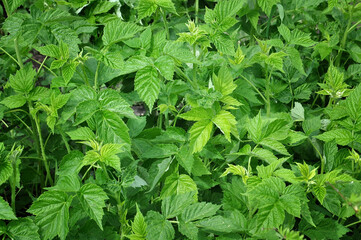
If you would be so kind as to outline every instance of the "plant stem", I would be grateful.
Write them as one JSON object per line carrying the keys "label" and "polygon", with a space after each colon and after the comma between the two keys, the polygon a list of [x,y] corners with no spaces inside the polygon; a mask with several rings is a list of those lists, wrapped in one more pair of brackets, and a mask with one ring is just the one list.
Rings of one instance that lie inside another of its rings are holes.
{"label": "plant stem", "polygon": [[321,174],[325,173],[324,172],[324,167],[325,163],[324,159],[322,155],[318,149],[314,144],[310,138],[308,138],[309,141],[313,147],[316,151],[320,158],[321,162]]}
{"label": "plant stem", "polygon": [[163,12],[163,11],[160,7],[160,10],[162,17],[163,22],[165,30],[166,30],[166,37],[168,41],[170,37],[169,29],[167,21],[165,12]]}
{"label": "plant stem", "polygon": [[246,78],[242,75],[239,76],[244,79],[246,82],[247,80],[248,85],[249,83],[261,97],[264,101],[266,104],[267,102],[267,100],[264,96],[253,83]]}
{"label": "plant stem", "polygon": [[1,46],[0,49],[1,50],[7,55],[17,64],[20,66],[17,60],[3,48]]}
{"label": "plant stem", "polygon": [[94,79],[94,88],[97,92],[98,86],[98,74],[100,66],[100,64],[98,61],[97,66]]}
{"label": "plant stem", "polygon": [[43,142],[40,125],[39,120],[36,113],[35,113],[33,117],[34,119],[37,131],[39,142],[41,153],[42,158],[46,172],[47,173],[45,181],[45,186],[47,183],[47,181],[48,179],[52,187],[54,183],[53,181],[48,163],[46,156]]}
{"label": "plant stem", "polygon": [[345,32],[344,33],[341,41],[340,48],[336,57],[335,66],[339,67],[340,65],[340,64],[342,53],[345,47],[347,39],[348,33],[350,32],[352,20],[353,14],[354,5],[352,5],[351,9],[349,6],[349,17]]}
{"label": "plant stem", "polygon": [[361,223],[361,219],[357,221],[352,223],[345,226],[347,228],[356,224]]}
{"label": "plant stem", "polygon": [[8,18],[9,16],[10,18],[11,14],[8,2],[7,0],[3,0],[4,7]]}
{"label": "plant stem", "polygon": [[59,131],[61,136],[66,148],[68,155],[71,151],[70,147],[67,141],[63,130],[59,128]]}
{"label": "plant stem", "polygon": [[270,80],[272,73],[272,68],[270,72],[268,72],[268,66],[266,66],[266,105],[267,113],[267,117],[270,117],[271,110],[270,97]]}
{"label": "plant stem", "polygon": [[198,18],[199,6],[199,0],[195,0],[195,22],[196,26],[198,22]]}
{"label": "plant stem", "polygon": [[14,45],[16,53],[17,58],[18,62],[17,60],[19,66],[21,67],[19,68],[23,68],[24,67],[21,57],[19,48],[18,44],[18,40],[16,37],[14,40]]}
{"label": "plant stem", "polygon": [[[57,74],[44,64],[43,67],[46,69],[56,77],[59,76]],[[31,60],[37,63],[42,65],[42,63],[33,58],[30,58]]]}
{"label": "plant stem", "polygon": [[193,82],[180,68],[176,66],[175,69],[176,73],[182,77],[189,82],[194,89],[198,89],[198,85]]}

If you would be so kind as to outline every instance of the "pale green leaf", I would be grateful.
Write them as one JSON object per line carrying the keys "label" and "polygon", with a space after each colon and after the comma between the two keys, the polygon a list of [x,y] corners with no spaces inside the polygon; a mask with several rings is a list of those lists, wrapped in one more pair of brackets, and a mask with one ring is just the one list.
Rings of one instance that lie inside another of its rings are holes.
{"label": "pale green leaf", "polygon": [[257,0],[258,5],[260,6],[263,11],[268,15],[266,16],[270,16],[271,11],[273,6],[281,1],[279,0]]}
{"label": "pale green leaf", "polygon": [[217,49],[221,54],[229,55],[233,55],[232,56],[235,54],[235,50],[233,41],[231,40],[229,36],[223,33],[217,33],[217,34],[213,36],[213,42]]}
{"label": "pale green leaf", "polygon": [[33,89],[34,85],[34,78],[36,75],[36,71],[30,66],[32,65],[25,65],[27,66],[17,71],[15,75],[10,75],[9,83],[11,87],[12,88],[17,92],[24,94],[27,94]]}
{"label": "pale green leaf", "polygon": [[304,121],[305,118],[304,113],[304,109],[301,103],[297,102],[296,101],[293,109],[291,109],[291,115],[293,120],[296,121]]}
{"label": "pale green leaf", "polygon": [[286,42],[290,42],[291,38],[291,32],[289,28],[283,24],[282,24],[278,27],[278,31],[281,35],[286,41]]}
{"label": "pale green leaf", "polygon": [[77,194],[80,202],[84,210],[89,216],[92,219],[96,222],[99,227],[99,228],[103,230],[102,222],[102,218],[104,214],[103,209],[105,206],[105,202],[108,198],[106,194],[101,187],[100,187],[95,184],[89,183],[84,185],[80,188],[80,189]]}
{"label": "pale green leaf", "polygon": [[236,136],[238,135],[237,133],[236,126],[237,122],[235,118],[230,112],[224,110],[220,110],[215,117],[213,117],[212,121],[221,131],[229,142],[231,141],[230,134],[231,133],[232,133]]}
{"label": "pale green leaf", "polygon": [[108,52],[104,54],[103,59],[104,64],[114,69],[123,69],[124,65],[124,62],[123,57],[120,51],[111,51],[113,52]]}
{"label": "pale green leaf", "polygon": [[[163,189],[162,189],[160,197],[163,199],[170,196],[189,192],[193,192],[197,193],[198,192],[196,183],[194,182],[192,178],[185,174],[178,175],[174,174],[166,178]],[[194,194],[194,199],[196,199],[198,194]]]}
{"label": "pale green leaf", "polygon": [[87,127],[81,127],[73,131],[67,132],[67,133],[73,141],[74,140],[91,140],[95,139],[95,135],[91,129]]}
{"label": "pale green leaf", "polygon": [[300,30],[296,29],[294,30],[293,30],[291,35],[292,35],[291,39],[289,43],[290,44],[300,45],[305,47],[309,47],[315,44],[315,42],[310,38],[310,34],[308,33],[301,32]]}
{"label": "pale green leaf", "polygon": [[120,172],[121,171],[120,164],[120,160],[118,156],[115,154],[122,152],[122,145],[118,144],[115,144],[109,143],[104,145],[103,145],[100,152],[100,161],[104,162],[107,165],[112,167]]}
{"label": "pale green leaf", "polygon": [[12,176],[13,170],[13,168],[10,162],[6,159],[2,160],[0,160],[0,185],[1,185],[7,181],[10,176]]}
{"label": "pale green leaf", "polygon": [[287,53],[292,64],[301,74],[306,75],[306,74],[304,70],[303,63],[300,54],[298,50],[292,47],[287,47],[286,49],[286,53]]}
{"label": "pale green leaf", "polygon": [[353,141],[352,135],[351,131],[350,131],[346,129],[335,129],[323,133],[320,135],[316,136],[316,138],[326,142],[331,142],[329,141],[335,140],[337,144],[344,146],[345,146]]}
{"label": "pale green leaf", "polygon": [[288,151],[287,150],[283,144],[275,140],[266,138],[267,139],[264,139],[259,143],[263,146],[271,149],[281,154],[285,155],[289,155]]}
{"label": "pale green leaf", "polygon": [[297,217],[300,217],[301,211],[301,204],[300,200],[297,196],[290,194],[284,194],[286,195],[282,195],[279,200],[281,205],[283,208],[285,210],[290,214]]}
{"label": "pale green leaf", "polygon": [[193,108],[189,111],[183,114],[179,115],[179,117],[189,121],[197,121],[208,120],[212,119],[213,115],[213,111],[212,109],[208,109],[201,107],[197,107],[199,108]]}
{"label": "pale green leaf", "polygon": [[137,92],[142,100],[146,103],[150,110],[153,108],[154,103],[158,97],[160,91],[161,81],[158,77],[158,73],[157,70],[152,67],[149,66],[142,69],[137,72],[136,75],[134,82],[134,88]]}
{"label": "pale green leaf", "polygon": [[41,47],[36,47],[34,48],[42,54],[42,55],[49,56],[54,58],[59,59],[61,58],[61,54],[59,50],[59,47],[53,44],[49,44]]}
{"label": "pale green leaf", "polygon": [[230,95],[237,87],[237,85],[233,82],[233,78],[227,67],[221,67],[218,73],[218,77],[214,75],[213,76],[213,83],[215,90],[216,90],[222,93],[223,96]]}
{"label": "pale green leaf", "polygon": [[209,120],[203,120],[198,122],[197,122],[193,125],[189,131],[190,135],[190,140],[192,148],[192,152],[200,152],[206,144],[210,138],[212,133],[213,127],[213,123]]}
{"label": "pale green leaf", "polygon": [[270,164],[275,161],[277,161],[277,157],[270,151],[265,149],[259,148],[257,148],[253,150],[251,154],[256,157]]}
{"label": "pale green leaf", "polygon": [[170,81],[173,80],[173,76],[175,68],[175,64],[173,59],[169,56],[165,55],[163,55],[157,59],[154,64],[157,68],[160,73],[165,79]]}
{"label": "pale green leaf", "polygon": [[147,236],[146,229],[147,225],[146,224],[145,219],[143,215],[138,206],[137,204],[136,206],[137,210],[136,214],[132,223],[132,228],[133,236],[135,235],[137,237],[130,237],[130,239],[146,239],[146,234]]}
{"label": "pale green leaf", "polygon": [[185,47],[183,43],[179,42],[172,41],[168,41],[165,45],[163,51],[165,54],[169,55],[178,60],[185,63],[199,63],[199,62],[189,49],[190,48]]}
{"label": "pale green leaf", "polygon": [[175,217],[181,214],[183,209],[190,205],[194,202],[194,198],[195,192],[187,192],[182,194],[172,195],[167,197],[163,199],[161,208],[162,212],[166,219],[174,218]]}

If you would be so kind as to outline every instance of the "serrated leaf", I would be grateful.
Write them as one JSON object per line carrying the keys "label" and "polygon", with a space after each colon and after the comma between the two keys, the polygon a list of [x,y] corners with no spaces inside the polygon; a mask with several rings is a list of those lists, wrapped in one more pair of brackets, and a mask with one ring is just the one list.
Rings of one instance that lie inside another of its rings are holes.
{"label": "serrated leaf", "polygon": [[111,51],[113,52],[108,52],[104,54],[103,59],[104,64],[114,69],[123,69],[124,65],[124,62],[123,57],[120,51]]}
{"label": "serrated leaf", "polygon": [[306,74],[304,70],[303,63],[300,54],[298,50],[292,47],[287,47],[286,49],[286,53],[287,53],[292,64],[301,74],[306,75]]}
{"label": "serrated leaf", "polygon": [[293,120],[296,121],[304,121],[305,117],[304,114],[304,110],[303,106],[299,102],[295,102],[294,108],[292,109],[291,110],[291,115]]}
{"label": "serrated leaf", "polygon": [[158,97],[160,90],[161,81],[158,77],[158,73],[157,70],[152,67],[148,66],[140,70],[136,73],[136,76],[134,82],[134,88],[137,92],[142,100],[146,103],[150,110],[153,108],[154,103]]}
{"label": "serrated leaf", "polygon": [[290,214],[297,217],[300,217],[301,211],[301,204],[300,200],[297,196],[290,194],[286,194],[282,196],[281,196],[279,200],[284,210],[285,210]]}
{"label": "serrated leaf", "polygon": [[78,192],[77,195],[82,206],[84,210],[88,215],[89,217],[95,221],[101,230],[103,230],[102,222],[101,222],[104,214],[103,209],[105,206],[105,202],[108,198],[106,194],[101,187],[100,187],[95,184],[90,183],[83,185]]}
{"label": "serrated leaf", "polygon": [[3,220],[16,220],[17,218],[14,213],[12,209],[6,201],[1,197],[0,198],[0,219]]}
{"label": "serrated leaf", "polygon": [[218,215],[212,217],[201,220],[197,222],[197,226],[204,228],[207,230],[214,231],[218,232],[229,233],[233,231],[237,231],[237,229],[234,225],[231,219]]}
{"label": "serrated leaf", "polygon": [[102,110],[104,111],[97,112],[94,117],[95,118],[97,133],[102,140],[106,143],[126,144],[124,146],[128,149],[130,145],[129,129],[121,118],[118,114],[107,110]]}
{"label": "serrated leaf", "polygon": [[198,122],[197,122],[193,125],[189,131],[190,135],[190,143],[192,147],[192,151],[193,153],[201,151],[208,141],[210,139],[213,128],[213,123],[209,120],[203,120]]}
{"label": "serrated leaf", "polygon": [[12,177],[13,169],[13,168],[9,160],[3,159],[5,160],[0,160],[0,185],[1,185],[8,180],[11,175]]}
{"label": "serrated leaf", "polygon": [[225,136],[228,141],[231,142],[230,133],[232,133],[236,136],[238,135],[237,133],[236,126],[237,122],[235,118],[230,112],[224,110],[220,110],[215,117],[213,117],[212,121],[221,131]]}
{"label": "serrated leaf", "polygon": [[114,90],[110,89],[105,89],[100,92],[98,96],[98,99],[100,103],[100,108],[105,110],[109,110],[109,111],[118,113],[123,116],[130,118],[135,118],[134,111],[126,100],[121,97],[120,93]]}
{"label": "serrated leaf", "polygon": [[[196,193],[198,192],[196,183],[194,182],[192,178],[185,174],[177,175],[174,174],[166,178],[163,189],[162,189],[160,197],[163,199],[170,196],[180,194],[191,192],[195,192]],[[194,194],[194,199],[196,199],[198,194]]]}
{"label": "serrated leaf", "polygon": [[350,131],[346,129],[335,129],[323,133],[320,135],[316,136],[316,138],[326,142],[331,142],[329,141],[335,140],[337,144],[344,146],[352,142],[353,140],[352,135]]}
{"label": "serrated leaf", "polygon": [[360,120],[361,114],[361,84],[359,84],[350,94],[346,99],[345,102],[346,110],[348,114],[351,118],[352,119],[356,121]]}
{"label": "serrated leaf", "polygon": [[100,161],[104,162],[107,165],[112,167],[120,172],[121,172],[120,164],[120,160],[118,156],[115,154],[117,154],[123,151],[121,147],[123,146],[119,144],[113,144],[109,143],[102,146],[100,152]]}
{"label": "serrated leaf", "polygon": [[33,89],[34,85],[34,78],[36,74],[35,70],[32,69],[30,65],[25,65],[27,66],[17,71],[15,75],[10,75],[9,83],[12,89],[13,88],[17,93],[27,94]]}
{"label": "serrated leaf", "polygon": [[154,178],[151,184],[150,183],[150,188],[148,192],[151,192],[155,187],[161,178],[164,174],[169,168],[169,167],[172,162],[172,158],[166,158],[157,163],[156,161],[156,173]]}
{"label": "serrated leaf", "polygon": [[91,129],[87,127],[81,127],[73,131],[67,132],[67,133],[73,141],[74,140],[91,140],[95,139],[95,135]]}
{"label": "serrated leaf", "polygon": [[279,0],[257,0],[258,5],[259,5],[264,12],[270,17],[270,14],[273,6],[281,1]]}
{"label": "serrated leaf", "polygon": [[287,42],[289,42],[291,39],[291,32],[289,28],[283,24],[282,24],[278,27],[278,31],[281,35],[286,41]]}
{"label": "serrated leaf", "polygon": [[61,58],[61,54],[59,50],[59,47],[53,44],[49,44],[41,47],[36,47],[34,48],[42,54],[42,55],[49,56],[54,58],[59,59]]}
{"label": "serrated leaf", "polygon": [[218,73],[218,78],[217,76],[213,76],[213,82],[212,80],[215,90],[216,90],[222,93],[223,96],[230,95],[237,87],[237,85],[233,82],[233,78],[231,74],[227,68],[225,67],[221,67]]}
{"label": "serrated leaf", "polygon": [[212,118],[213,114],[213,113],[212,109],[208,109],[201,107],[197,107],[199,108],[193,108],[189,111],[183,114],[182,114],[178,116],[189,121],[196,121],[209,120]]}
{"label": "serrated leaf", "polygon": [[20,218],[20,219],[13,221],[10,222],[7,226],[7,234],[9,234],[13,240],[40,240],[40,237],[38,233],[38,229],[39,229],[35,224],[30,218]]}
{"label": "serrated leaf", "polygon": [[129,236],[130,239],[135,240],[137,239],[138,240],[144,239],[145,240],[146,238],[147,233],[146,232],[147,225],[146,224],[145,219],[137,204],[136,208],[137,208],[136,216],[135,214],[134,220],[132,223],[132,230],[133,234]]}
{"label": "serrated leaf", "polygon": [[65,240],[66,237],[69,231],[68,223],[69,219],[69,208],[73,197],[69,197],[66,193],[58,191],[47,191],[42,194],[31,206],[28,210],[28,212],[36,216],[35,219],[36,224],[39,226],[43,239],[51,239],[58,235],[60,239]]}
{"label": "serrated leaf", "polygon": [[195,194],[195,192],[187,192],[182,194],[172,195],[163,199],[161,208],[162,212],[166,219],[169,219],[177,216],[181,214],[183,209],[185,208],[194,202],[194,198],[193,197]]}
{"label": "serrated leaf", "polygon": [[215,215],[218,210],[221,209],[219,205],[212,204],[212,203],[201,202],[199,203],[195,203],[185,208],[182,212],[181,218],[185,223],[202,219]]}
{"label": "serrated leaf", "polygon": [[315,44],[315,42],[310,38],[310,34],[306,33],[303,32],[297,29],[296,29],[294,30],[293,30],[291,35],[292,35],[291,39],[289,43],[290,44],[301,45],[299,46],[309,47]]}
{"label": "serrated leaf", "polygon": [[175,68],[175,64],[173,59],[169,56],[165,55],[163,55],[157,59],[154,63],[160,73],[165,79],[170,81],[173,80],[173,76]]}
{"label": "serrated leaf", "polygon": [[131,38],[137,33],[143,30],[143,28],[139,26],[134,23],[129,22],[125,22],[119,19],[108,22],[105,26],[104,31],[104,33],[102,39],[105,45],[110,45],[127,39]]}
{"label": "serrated leaf", "polygon": [[233,56],[235,54],[235,50],[233,41],[231,40],[229,36],[223,33],[217,33],[217,34],[213,36],[213,42],[219,52],[226,55],[231,55]]}
{"label": "serrated leaf", "polygon": [[260,144],[265,147],[269,148],[281,154],[285,155],[289,155],[289,154],[285,146],[281,143],[277,141],[272,139],[266,139],[268,138],[264,139],[258,144]]}
{"label": "serrated leaf", "polygon": [[259,210],[257,214],[257,225],[258,229],[263,228],[269,229],[270,228],[278,228],[282,223],[284,221],[285,215],[283,208],[280,202],[277,202],[274,204],[267,205],[259,209]]}
{"label": "serrated leaf", "polygon": [[170,240],[174,239],[175,232],[173,227],[171,223],[165,219],[165,217],[159,213],[154,211],[148,211],[146,218],[147,228],[146,226],[147,235],[147,239],[150,240],[161,240],[159,239],[166,240]]}
{"label": "serrated leaf", "polygon": [[273,162],[277,161],[277,157],[270,151],[262,148],[256,148],[250,153],[254,156],[270,164]]}
{"label": "serrated leaf", "polygon": [[178,60],[185,63],[199,63],[199,62],[189,49],[182,44],[184,43],[172,41],[168,41],[165,45],[163,49],[163,52],[168,55],[169,55]]}
{"label": "serrated leaf", "polygon": [[95,7],[92,13],[95,15],[105,13],[109,11],[110,9],[116,5],[118,4],[115,2],[101,1],[103,2],[99,2]]}

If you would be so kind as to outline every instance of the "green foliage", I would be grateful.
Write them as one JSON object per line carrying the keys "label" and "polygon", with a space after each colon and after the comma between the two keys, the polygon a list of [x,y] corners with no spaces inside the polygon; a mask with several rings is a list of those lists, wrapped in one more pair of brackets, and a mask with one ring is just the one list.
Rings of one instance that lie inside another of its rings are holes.
{"label": "green foliage", "polygon": [[0,62],[0,239],[53,239],[161,240],[185,239],[358,239],[361,215],[361,53],[359,32],[361,4],[356,1],[292,0],[204,0],[200,1],[162,0],[89,1],[83,0],[3,0],[1,5]]}

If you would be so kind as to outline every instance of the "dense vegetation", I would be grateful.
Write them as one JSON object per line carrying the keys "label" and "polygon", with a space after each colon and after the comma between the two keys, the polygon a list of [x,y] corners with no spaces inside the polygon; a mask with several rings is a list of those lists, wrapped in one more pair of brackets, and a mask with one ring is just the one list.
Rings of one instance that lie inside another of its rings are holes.
{"label": "dense vegetation", "polygon": [[347,0],[108,0],[1,0],[0,59],[0,235],[2,239],[26,240],[49,239],[163,240],[178,239],[358,239],[361,235],[361,83],[361,2]]}

